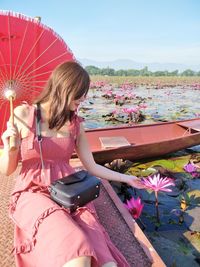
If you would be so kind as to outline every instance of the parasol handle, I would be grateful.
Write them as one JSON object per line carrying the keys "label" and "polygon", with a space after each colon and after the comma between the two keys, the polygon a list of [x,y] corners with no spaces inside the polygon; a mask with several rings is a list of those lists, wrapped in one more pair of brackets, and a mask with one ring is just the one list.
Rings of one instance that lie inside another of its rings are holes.
{"label": "parasol handle", "polygon": [[[14,125],[14,114],[13,105],[13,101],[14,97],[12,96],[9,97],[10,107],[10,120],[13,127]],[[10,151],[13,151],[17,149],[17,141],[16,137],[12,136],[11,135],[9,142]]]}

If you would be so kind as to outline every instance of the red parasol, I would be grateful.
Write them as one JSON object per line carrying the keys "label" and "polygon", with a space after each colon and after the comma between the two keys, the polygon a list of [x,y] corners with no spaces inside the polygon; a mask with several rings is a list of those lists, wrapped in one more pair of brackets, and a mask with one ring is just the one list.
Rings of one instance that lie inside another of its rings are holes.
{"label": "red parasol", "polygon": [[23,101],[31,102],[41,91],[53,69],[59,64],[65,61],[76,61],[71,51],[61,37],[50,28],[41,23],[36,19],[29,18],[23,15],[10,12],[0,12],[0,136],[5,129],[6,125],[5,125],[10,115],[9,108],[9,102],[5,97],[6,90],[11,90],[15,92],[15,97],[14,106],[18,105]]}

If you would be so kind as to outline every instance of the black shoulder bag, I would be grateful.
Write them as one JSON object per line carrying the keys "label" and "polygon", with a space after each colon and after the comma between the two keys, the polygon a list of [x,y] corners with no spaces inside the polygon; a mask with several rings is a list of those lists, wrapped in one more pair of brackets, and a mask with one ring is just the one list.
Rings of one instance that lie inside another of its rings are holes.
{"label": "black shoulder bag", "polygon": [[[69,209],[71,212],[76,210],[78,208],[83,206],[89,202],[95,199],[99,196],[100,190],[100,183],[101,185],[100,179],[90,174],[84,170],[79,171],[64,177],[60,179],[58,179],[49,186],[49,190],[51,198],[57,203],[64,207]],[[37,135],[39,145],[41,162],[42,164],[42,168],[44,171],[44,163],[42,153],[42,147],[41,143],[42,139],[41,130],[41,114],[40,105],[37,103],[36,123]]]}

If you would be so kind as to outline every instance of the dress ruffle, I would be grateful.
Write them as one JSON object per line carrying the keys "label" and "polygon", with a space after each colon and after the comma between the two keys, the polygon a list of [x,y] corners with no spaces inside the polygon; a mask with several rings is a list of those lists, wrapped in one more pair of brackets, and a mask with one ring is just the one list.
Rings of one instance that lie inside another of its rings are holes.
{"label": "dress ruffle", "polygon": [[24,254],[29,252],[33,250],[37,241],[37,240],[36,236],[40,225],[44,220],[44,219],[50,215],[54,212],[60,210],[62,210],[66,212],[68,211],[65,208],[56,206],[52,206],[46,210],[39,216],[35,222],[34,226],[32,230],[32,235],[31,239],[27,239],[23,242],[19,244],[13,248],[12,253],[16,254],[20,254],[22,253]]}

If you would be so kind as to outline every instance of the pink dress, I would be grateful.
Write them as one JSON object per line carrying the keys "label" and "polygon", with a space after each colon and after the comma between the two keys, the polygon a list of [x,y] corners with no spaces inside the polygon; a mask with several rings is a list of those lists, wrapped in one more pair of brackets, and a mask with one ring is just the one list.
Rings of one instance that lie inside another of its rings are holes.
{"label": "pink dress", "polygon": [[80,256],[92,256],[92,267],[99,267],[108,262],[113,261],[117,263],[119,267],[128,267],[129,265],[123,256],[113,244],[102,225],[99,222],[93,204],[90,203],[84,207],[78,209],[75,213],[69,214],[65,208],[61,207],[51,200],[46,186],[55,180],[74,172],[74,169],[68,164],[76,144],[76,137],[79,132],[80,118],[75,115],[70,126],[70,136],[62,138],[43,137],[42,144],[42,149],[46,172],[45,181],[41,173],[41,163],[38,143],[35,132],[35,108],[29,105],[30,113],[29,124],[30,130],[28,136],[22,140],[21,147],[21,152],[22,166],[21,171],[12,194],[9,214],[15,225],[14,242],[14,252],[17,267],[61,267],[67,262]]}

